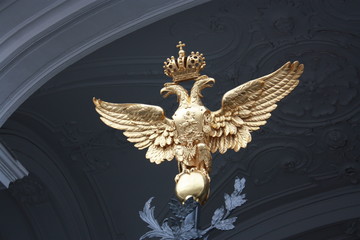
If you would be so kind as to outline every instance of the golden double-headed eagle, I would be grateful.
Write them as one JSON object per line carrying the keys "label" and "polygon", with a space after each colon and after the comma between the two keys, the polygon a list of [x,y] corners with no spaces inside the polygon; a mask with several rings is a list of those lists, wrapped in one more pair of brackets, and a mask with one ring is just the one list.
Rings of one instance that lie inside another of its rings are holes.
{"label": "golden double-headed eagle", "polygon": [[[178,161],[179,171],[175,178],[177,196],[182,202],[191,196],[202,204],[208,199],[211,165],[211,153],[218,151],[223,154],[229,149],[236,151],[246,147],[251,140],[251,132],[260,128],[271,115],[272,111],[277,107],[276,103],[290,93],[298,84],[298,79],[303,72],[304,66],[298,62],[287,63],[274,72],[270,74],[245,83],[225,93],[222,99],[221,109],[213,112],[206,108],[202,102],[202,96],[201,92],[204,88],[211,87],[216,81],[212,78],[199,73],[205,66],[205,57],[197,52],[186,56],[183,48],[185,44],[179,42],[179,58],[170,57],[164,64],[164,73],[173,78],[173,82],[164,84],[160,92],[165,97],[171,94],[177,94],[179,105],[171,119],[166,117],[163,109],[158,106],[128,103],[122,104],[105,102],[99,99],[93,99],[97,111],[101,116],[101,120],[110,127],[124,131],[124,135],[139,149],[148,149],[145,157],[154,163],[159,164],[166,160],[170,162],[174,157]],[[186,80],[195,80],[190,93],[178,83]]]}

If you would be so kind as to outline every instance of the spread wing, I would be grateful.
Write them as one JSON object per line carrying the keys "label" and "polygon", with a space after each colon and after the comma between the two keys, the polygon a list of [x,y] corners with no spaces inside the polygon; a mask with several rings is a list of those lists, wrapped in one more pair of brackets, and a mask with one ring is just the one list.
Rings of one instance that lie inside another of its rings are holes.
{"label": "spread wing", "polygon": [[93,100],[97,112],[101,115],[100,119],[107,125],[115,129],[124,130],[124,134],[130,142],[135,143],[135,147],[139,149],[144,149],[148,147],[148,150],[146,156],[150,161],[158,164],[164,161],[165,159],[169,161],[174,158],[174,153],[173,148],[176,131],[173,121],[165,117],[163,109],[157,106],[141,104],[119,104],[106,102],[95,98]]}
{"label": "spread wing", "polygon": [[224,153],[229,149],[233,149],[238,152],[240,148],[245,148],[251,140],[251,136],[250,132],[259,129],[259,127],[265,124],[267,119],[271,116],[271,112],[277,107],[276,103],[290,93],[298,84],[298,79],[303,72],[304,66],[297,61],[291,64],[290,61],[274,72],[270,74],[248,82],[225,93],[222,99],[222,108],[215,112],[212,112],[208,119],[208,124],[205,124],[204,131],[209,134],[209,145],[210,149],[214,154],[218,149],[220,153]]}

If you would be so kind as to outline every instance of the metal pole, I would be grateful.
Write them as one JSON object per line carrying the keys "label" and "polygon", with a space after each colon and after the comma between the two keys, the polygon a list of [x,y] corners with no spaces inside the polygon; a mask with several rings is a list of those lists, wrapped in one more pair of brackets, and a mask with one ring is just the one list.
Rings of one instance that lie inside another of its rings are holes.
{"label": "metal pole", "polygon": [[[199,229],[198,226],[199,226],[200,216],[200,209],[201,207],[199,203],[197,203],[193,213],[194,215],[194,227],[195,229]],[[198,240],[201,240],[201,238],[198,238]]]}

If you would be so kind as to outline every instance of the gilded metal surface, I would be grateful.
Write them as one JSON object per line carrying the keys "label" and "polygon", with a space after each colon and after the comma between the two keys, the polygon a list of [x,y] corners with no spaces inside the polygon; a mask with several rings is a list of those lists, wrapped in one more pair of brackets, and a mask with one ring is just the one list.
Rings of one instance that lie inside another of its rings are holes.
{"label": "gilded metal surface", "polygon": [[192,79],[194,79],[200,75],[200,71],[204,68],[206,64],[204,55],[197,52],[193,52],[187,57],[183,48],[186,45],[179,40],[179,44],[175,47],[179,47],[179,56],[177,59],[172,55],[171,58],[167,58],[167,60],[164,64],[164,72],[167,76],[172,77],[175,83]]}
{"label": "gilded metal surface", "polygon": [[[136,148],[143,149],[148,148],[146,156],[150,161],[158,164],[166,160],[170,161],[175,157],[178,162],[179,173],[175,178],[176,183],[181,185],[176,187],[179,199],[183,201],[191,195],[201,203],[206,202],[209,192],[209,188],[211,165],[211,153],[218,151],[222,154],[231,149],[237,152],[251,141],[251,132],[260,128],[271,115],[272,111],[277,107],[276,103],[290,93],[298,84],[298,79],[303,72],[305,66],[296,61],[292,63],[288,62],[271,74],[261,77],[243,84],[225,93],[222,99],[222,106],[219,110],[212,112],[204,106],[201,100],[202,96],[201,92],[204,88],[211,87],[215,80],[205,75],[200,76],[199,71],[205,66],[204,58],[201,54],[192,52],[187,58],[183,49],[184,44],[179,41],[179,57],[177,61],[173,57],[165,62],[165,73],[173,78],[174,83],[165,83],[160,92],[166,97],[171,94],[176,94],[180,105],[170,120],[165,116],[164,111],[161,107],[142,104],[121,104],[105,102],[99,99],[93,99],[94,103],[102,121],[109,126],[124,131],[124,135],[128,137],[128,141],[134,143]],[[188,91],[177,82],[194,79],[195,81],[189,95]],[[199,173],[203,176],[203,180],[197,177]],[[196,58],[198,62],[193,61]]]}
{"label": "gilded metal surface", "polygon": [[176,184],[175,193],[176,191],[177,198],[184,202],[191,197],[193,197],[196,201],[200,203],[204,203],[207,199],[209,194],[210,180],[208,177],[208,175],[196,169],[195,169],[188,173],[186,172],[179,174]]}

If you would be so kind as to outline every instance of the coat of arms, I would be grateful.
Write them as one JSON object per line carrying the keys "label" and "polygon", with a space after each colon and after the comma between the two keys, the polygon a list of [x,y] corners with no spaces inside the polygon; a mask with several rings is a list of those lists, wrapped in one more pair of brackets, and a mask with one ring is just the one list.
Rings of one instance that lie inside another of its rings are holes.
{"label": "coat of arms", "polygon": [[[272,73],[245,83],[225,93],[222,99],[220,110],[212,112],[202,104],[202,90],[213,86],[216,80],[205,75],[200,75],[200,71],[206,66],[205,57],[198,52],[191,52],[187,57],[183,48],[186,44],[178,42],[179,54],[178,58],[172,57],[167,59],[164,63],[164,71],[166,75],[173,78],[173,82],[164,84],[160,92],[166,97],[172,93],[178,97],[179,107],[171,118],[166,117],[164,111],[161,107],[152,105],[128,103],[110,103],[94,98],[94,103],[102,121],[110,127],[124,131],[124,135],[139,149],[147,149],[146,157],[151,162],[159,164],[166,160],[170,161],[175,158],[178,162],[179,173],[175,177],[177,198],[183,202],[192,197],[201,204],[205,203],[209,195],[210,172],[212,163],[211,154],[218,151],[222,154],[231,149],[237,152],[251,141],[251,132],[257,130],[264,125],[279,101],[287,95],[298,85],[299,79],[304,69],[304,65],[296,61],[292,63],[288,62]],[[195,80],[190,92],[180,85],[182,81]]]}

